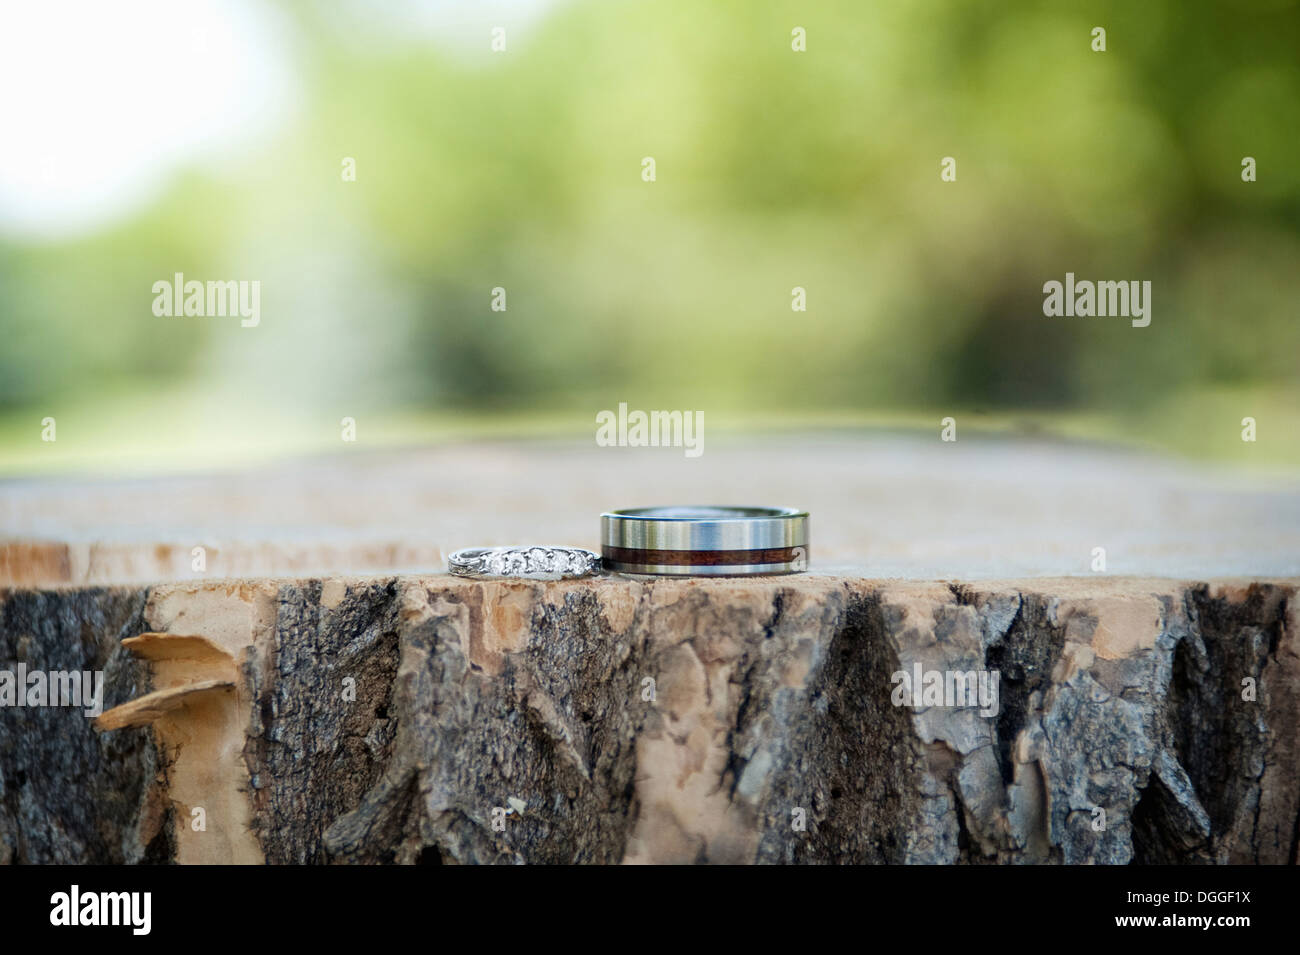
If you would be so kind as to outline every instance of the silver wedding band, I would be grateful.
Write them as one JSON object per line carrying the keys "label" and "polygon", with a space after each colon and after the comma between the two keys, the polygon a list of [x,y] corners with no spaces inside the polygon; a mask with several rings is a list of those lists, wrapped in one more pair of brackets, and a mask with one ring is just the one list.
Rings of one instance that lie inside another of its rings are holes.
{"label": "silver wedding band", "polygon": [[689,506],[637,508],[608,512],[601,515],[602,564],[605,570],[637,575],[712,576],[785,574],[806,571],[808,564],[808,513],[794,508]]}

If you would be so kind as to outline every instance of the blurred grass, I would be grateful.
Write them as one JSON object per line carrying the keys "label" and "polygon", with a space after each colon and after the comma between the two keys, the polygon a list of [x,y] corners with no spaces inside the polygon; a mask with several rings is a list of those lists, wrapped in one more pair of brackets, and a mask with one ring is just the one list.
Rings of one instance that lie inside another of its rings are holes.
{"label": "blurred grass", "polygon": [[[341,418],[303,417],[290,409],[235,403],[216,409],[201,395],[176,392],[162,398],[129,393],[88,406],[59,409],[58,442],[40,441],[40,413],[0,415],[0,478],[91,473],[124,477],[229,470],[322,455],[365,455],[438,444],[541,440],[589,442],[596,422],[565,411],[412,411],[356,417],[356,443],[341,440]],[[1300,461],[1295,434],[1300,433],[1300,394],[1256,388],[1187,394],[1123,418],[1096,412],[1018,412],[975,410],[956,414],[959,441],[966,444],[1011,438],[1041,442],[1080,442],[1161,454],[1254,475],[1294,480]],[[937,407],[902,411],[730,412],[705,414],[705,448],[756,441],[772,435],[828,435],[856,439],[894,436],[938,441],[942,419],[954,411]],[[1241,418],[1257,418],[1257,441],[1241,441]]]}

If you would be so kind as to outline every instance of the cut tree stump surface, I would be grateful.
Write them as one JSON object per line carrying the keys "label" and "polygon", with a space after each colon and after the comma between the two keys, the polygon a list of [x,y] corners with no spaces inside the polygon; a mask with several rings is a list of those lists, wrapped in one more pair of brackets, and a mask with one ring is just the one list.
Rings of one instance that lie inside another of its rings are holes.
{"label": "cut tree stump surface", "polygon": [[[227,476],[108,482],[11,482],[1,486],[0,671],[103,671],[105,713],[93,720],[74,707],[0,707],[0,862],[1300,862],[1300,507],[1294,486],[1206,474],[1177,464],[1077,447],[829,440],[712,448],[696,461],[668,449],[585,449],[552,445],[464,447],[340,460]],[[681,580],[609,577],[555,582],[461,580],[439,573],[446,551],[462,546],[530,542],[596,546],[600,510],[660,503],[793,503],[812,512],[812,573],[784,577]],[[1095,547],[1106,548],[1107,573],[1090,573]],[[196,546],[205,548],[206,572],[191,569]],[[977,695],[996,673],[996,698]]]}
{"label": "cut tree stump surface", "polygon": [[[775,438],[759,443],[710,442],[695,460],[674,448],[600,448],[589,444],[517,443],[350,455],[227,475],[115,481],[27,480],[0,483],[0,583],[41,586],[152,582],[210,577],[259,577],[440,571],[450,550],[477,545],[548,543],[598,548],[599,512],[615,508],[684,503],[798,506],[811,512],[812,570],[866,578],[975,579],[1091,574],[1097,548],[1104,548],[1108,574],[1178,577],[1300,576],[1300,486],[1296,482],[1217,473],[1183,463],[1094,447],[971,437],[953,443],[898,437],[858,438],[830,436],[820,439]],[[204,571],[194,571],[194,547],[203,547]]]}

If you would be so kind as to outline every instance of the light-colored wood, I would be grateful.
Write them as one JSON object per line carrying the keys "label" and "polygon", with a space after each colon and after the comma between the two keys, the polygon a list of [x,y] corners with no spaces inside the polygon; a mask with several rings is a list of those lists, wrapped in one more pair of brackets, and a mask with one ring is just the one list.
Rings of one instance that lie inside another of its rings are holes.
{"label": "light-colored wood", "polygon": [[[57,586],[347,574],[440,572],[446,554],[459,547],[527,543],[565,544],[598,549],[599,512],[620,507],[691,503],[799,506],[811,512],[811,568],[864,578],[977,579],[1094,575],[1094,549],[1105,549],[1105,574],[1183,577],[1300,576],[1300,485],[1294,477],[1251,475],[1118,450],[960,434],[958,442],[941,442],[937,425],[932,439],[846,434],[707,442],[702,457],[687,459],[680,448],[603,448],[590,444],[512,443],[455,446],[297,462],[240,473],[108,481],[69,479],[7,482],[0,486],[0,586]],[[195,570],[195,547],[203,547],[203,570]]]}
{"label": "light-colored wood", "polygon": [[181,707],[194,704],[212,696],[233,695],[235,686],[231,681],[209,680],[155,691],[108,710],[96,718],[96,727],[102,731],[109,731],[130,727],[150,725]]}

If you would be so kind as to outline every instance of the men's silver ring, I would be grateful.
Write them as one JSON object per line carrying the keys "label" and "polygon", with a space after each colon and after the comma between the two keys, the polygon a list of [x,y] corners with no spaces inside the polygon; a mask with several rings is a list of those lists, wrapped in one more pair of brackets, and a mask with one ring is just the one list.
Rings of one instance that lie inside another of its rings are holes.
{"label": "men's silver ring", "polygon": [[528,546],[488,547],[467,548],[455,551],[448,558],[449,572],[457,576],[479,578],[494,578],[509,577],[548,580],[579,578],[597,574],[601,567],[600,555],[588,550],[574,547],[532,545]]}
{"label": "men's silver ring", "polygon": [[603,567],[607,572],[637,575],[695,576],[736,576],[798,573],[808,570],[809,514],[796,508],[712,506],[640,507],[601,514],[601,534]]}

